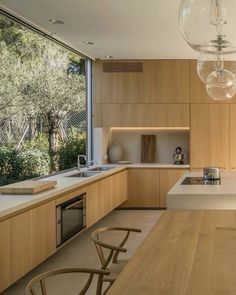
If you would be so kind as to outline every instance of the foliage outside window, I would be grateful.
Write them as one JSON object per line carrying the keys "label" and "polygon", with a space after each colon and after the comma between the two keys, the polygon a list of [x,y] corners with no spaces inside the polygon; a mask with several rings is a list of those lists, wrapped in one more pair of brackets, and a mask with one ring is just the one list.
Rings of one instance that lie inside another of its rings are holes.
{"label": "foliage outside window", "polygon": [[48,174],[76,166],[77,154],[86,154],[86,129],[87,125],[86,118],[86,77],[85,72],[86,60],[78,55],[0,14],[0,59],[1,63],[0,72],[0,185]]}

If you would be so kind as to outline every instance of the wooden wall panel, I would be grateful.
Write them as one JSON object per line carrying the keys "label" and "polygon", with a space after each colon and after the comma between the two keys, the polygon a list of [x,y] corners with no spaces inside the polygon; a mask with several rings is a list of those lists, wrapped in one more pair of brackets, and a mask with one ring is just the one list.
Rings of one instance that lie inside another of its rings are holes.
{"label": "wooden wall panel", "polygon": [[146,67],[145,61],[143,64],[143,72],[129,73],[130,72],[118,73],[103,73],[103,61],[96,61],[94,64],[94,73],[93,77],[94,89],[94,103],[150,103],[149,78],[149,73]]}
{"label": "wooden wall panel", "polygon": [[225,104],[192,104],[191,107],[191,168],[202,168],[206,166],[210,166],[214,165],[224,169],[229,169],[229,105]]}
{"label": "wooden wall panel", "polygon": [[150,103],[189,103],[190,99],[189,83],[190,83],[190,60],[152,60],[146,62],[150,78],[149,83],[151,100],[150,98]]}

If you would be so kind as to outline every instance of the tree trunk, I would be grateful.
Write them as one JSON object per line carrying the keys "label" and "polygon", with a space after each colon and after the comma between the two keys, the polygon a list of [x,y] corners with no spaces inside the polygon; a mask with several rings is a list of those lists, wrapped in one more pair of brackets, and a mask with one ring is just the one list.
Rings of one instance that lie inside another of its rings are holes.
{"label": "tree trunk", "polygon": [[29,121],[29,139],[31,140],[35,137],[37,136],[37,121],[36,116],[30,116]]}
{"label": "tree trunk", "polygon": [[59,134],[59,128],[58,123],[59,119],[58,116],[49,113],[47,114],[48,128],[48,138],[49,146],[50,166],[50,171],[53,172],[57,172],[59,169],[58,152],[59,138],[58,140]]}

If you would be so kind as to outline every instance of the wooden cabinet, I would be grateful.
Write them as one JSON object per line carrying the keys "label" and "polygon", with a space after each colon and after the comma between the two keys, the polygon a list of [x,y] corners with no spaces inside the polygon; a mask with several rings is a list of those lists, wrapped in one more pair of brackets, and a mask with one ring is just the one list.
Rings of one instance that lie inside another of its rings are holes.
{"label": "wooden cabinet", "polygon": [[112,203],[112,185],[111,187],[112,181],[112,177],[108,177],[100,181],[99,182],[99,189],[100,195],[99,212],[100,210],[99,219],[100,219],[106,215],[110,212],[111,212],[113,208]]}
{"label": "wooden cabinet", "polygon": [[30,270],[29,248],[29,213],[28,211],[13,217],[7,220],[0,222],[0,230],[1,234],[0,245],[0,271],[1,275],[0,284],[0,292],[25,274]]}
{"label": "wooden cabinet", "polygon": [[176,169],[162,169],[164,170],[160,170],[160,207],[162,208],[166,208],[167,204],[167,194],[168,192],[172,187],[179,179],[184,173],[188,172],[188,170]]}
{"label": "wooden cabinet", "polygon": [[191,168],[202,168],[205,166],[217,166],[224,169],[228,169],[229,165],[229,105],[225,104],[192,104],[191,107],[191,162]]}
{"label": "wooden cabinet", "polygon": [[91,226],[107,214],[112,211],[112,207],[111,186],[111,177],[108,177],[104,179],[86,187],[86,223],[87,227]]}
{"label": "wooden cabinet", "polygon": [[149,105],[148,106],[148,127],[189,127],[189,104],[151,104]]}
{"label": "wooden cabinet", "polygon": [[31,268],[33,268],[50,256],[56,251],[56,214],[55,201],[50,202],[35,208],[29,211],[29,231],[30,243],[29,241],[30,249],[30,260]]}
{"label": "wooden cabinet", "polygon": [[231,104],[230,107],[230,169],[235,171],[236,169],[236,104]]}
{"label": "wooden cabinet", "polygon": [[0,222],[0,231],[1,235],[0,242],[0,271],[1,275],[0,284],[0,292],[5,289],[24,275],[37,265],[54,253],[56,249],[56,229],[55,206],[55,202],[53,201],[37,207]]}
{"label": "wooden cabinet", "polygon": [[29,211],[20,214],[15,216],[10,219],[10,253],[11,259],[10,257],[11,277],[11,282],[14,282],[25,274],[30,270],[30,258],[29,254],[31,249],[29,243]]}
{"label": "wooden cabinet", "polygon": [[189,104],[98,104],[94,106],[96,110],[94,125],[97,127],[164,127],[189,127]]}
{"label": "wooden cabinet", "polygon": [[89,227],[95,223],[109,213],[114,209],[127,200],[127,171],[123,171],[101,180],[97,182],[86,187],[86,219],[87,227]]}
{"label": "wooden cabinet", "polygon": [[94,100],[93,123],[95,127],[185,127],[189,127],[189,110],[190,92],[189,88],[190,82],[190,60],[153,60],[149,61],[140,61],[143,65],[143,73],[103,73],[103,61],[96,61],[94,65]]}
{"label": "wooden cabinet", "polygon": [[130,169],[129,174],[129,196],[128,200],[130,207],[159,207],[159,169]]}
{"label": "wooden cabinet", "polygon": [[190,60],[151,60],[146,62],[147,67],[150,78],[149,77],[150,97],[150,103],[188,103],[190,99],[190,92],[189,88],[190,78]]}
{"label": "wooden cabinet", "polygon": [[[143,72],[113,72],[108,73],[103,71],[103,61],[96,61],[94,64],[94,103],[130,103],[134,104],[139,103],[188,103],[190,98],[190,92],[189,88],[190,78],[190,60],[148,60],[144,61],[140,60],[139,62],[142,63],[143,68]],[[110,63],[114,63],[112,60]]]}
{"label": "wooden cabinet", "polygon": [[88,186],[86,189],[86,226],[89,227],[98,221],[100,217],[99,207],[100,201],[100,195],[99,184],[98,182]]}
{"label": "wooden cabinet", "polygon": [[128,173],[127,171],[123,171],[123,172],[116,174],[113,176],[112,177],[112,207],[115,208],[127,201],[128,189]]}

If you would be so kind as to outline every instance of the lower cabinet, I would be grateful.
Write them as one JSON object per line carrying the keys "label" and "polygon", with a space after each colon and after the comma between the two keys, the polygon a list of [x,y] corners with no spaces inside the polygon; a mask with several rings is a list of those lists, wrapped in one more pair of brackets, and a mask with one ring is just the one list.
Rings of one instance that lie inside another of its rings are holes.
{"label": "lower cabinet", "polygon": [[0,292],[5,289],[37,265],[55,252],[56,248],[56,237],[55,208],[55,202],[53,201],[37,207],[0,222],[0,231],[1,235],[0,242],[0,275],[1,273],[0,282]]}
{"label": "lower cabinet", "polygon": [[29,246],[29,233],[28,229],[29,223],[29,215],[28,211],[18,215],[4,221],[0,222],[0,234],[1,232],[0,244],[0,292],[4,290],[19,278],[26,274],[30,269]]}
{"label": "lower cabinet", "polygon": [[86,187],[86,223],[87,227],[91,226],[121,204],[122,203],[127,200],[127,171],[123,171],[118,173],[97,182]]}
{"label": "lower cabinet", "polygon": [[128,172],[127,170],[112,176],[112,207],[115,208],[127,201],[128,191]]}
{"label": "lower cabinet", "polygon": [[160,170],[160,207],[162,208],[166,208],[167,204],[167,194],[168,192],[172,187],[179,179],[184,173],[188,172],[188,170],[172,169],[162,169],[164,170]]}
{"label": "lower cabinet", "polygon": [[55,202],[53,201],[43,205],[30,210],[29,213],[29,220],[30,252],[30,265],[32,269],[54,253],[56,249],[56,219]]}
{"label": "lower cabinet", "polygon": [[129,207],[159,207],[159,169],[129,169],[129,196],[128,201]]}
{"label": "lower cabinet", "polygon": [[156,169],[131,168],[129,171],[129,193],[128,197],[127,206],[121,206],[124,207],[128,207],[155,208],[166,208],[167,200],[167,193],[171,188],[184,173],[188,172],[188,170],[182,169],[162,169],[154,168]]}

